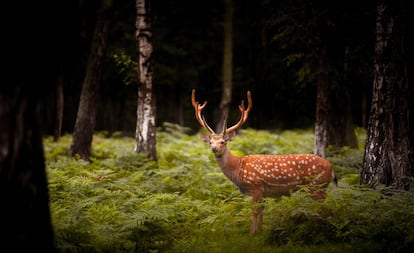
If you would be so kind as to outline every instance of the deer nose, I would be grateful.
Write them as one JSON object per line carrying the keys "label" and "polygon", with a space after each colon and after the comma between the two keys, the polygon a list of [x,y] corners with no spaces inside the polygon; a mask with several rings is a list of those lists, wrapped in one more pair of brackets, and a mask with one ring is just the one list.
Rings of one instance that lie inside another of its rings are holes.
{"label": "deer nose", "polygon": [[215,146],[214,146],[211,148],[214,153],[218,151],[218,148]]}

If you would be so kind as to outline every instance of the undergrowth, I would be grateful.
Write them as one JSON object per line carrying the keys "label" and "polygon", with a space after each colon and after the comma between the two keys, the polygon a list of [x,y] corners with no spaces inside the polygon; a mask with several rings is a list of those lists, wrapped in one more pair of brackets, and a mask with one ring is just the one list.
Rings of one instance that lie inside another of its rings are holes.
{"label": "undergrowth", "polygon": [[[188,129],[172,124],[165,124],[157,133],[157,162],[148,160],[145,155],[133,152],[135,139],[118,134],[109,138],[104,134],[95,134],[93,141],[92,162],[88,163],[68,156],[71,139],[70,135],[64,136],[57,142],[53,142],[51,136],[44,139],[49,184],[51,212],[57,246],[60,252],[242,252],[407,252],[414,247],[414,195],[410,192],[400,192],[387,189],[376,191],[359,184],[359,174],[362,162],[363,144],[357,149],[328,147],[328,159],[335,166],[339,179],[339,188],[328,187],[328,198],[322,202],[315,202],[303,192],[295,192],[292,196],[266,200],[262,233],[253,236],[249,235],[251,216],[251,199],[241,194],[219,169],[207,145],[200,140],[198,135],[190,135]],[[229,143],[229,148],[239,155],[255,153],[269,154],[280,153],[311,153],[313,143],[313,130],[273,131],[242,130],[233,141]],[[366,133],[362,130],[358,130],[359,141],[363,141]]]}

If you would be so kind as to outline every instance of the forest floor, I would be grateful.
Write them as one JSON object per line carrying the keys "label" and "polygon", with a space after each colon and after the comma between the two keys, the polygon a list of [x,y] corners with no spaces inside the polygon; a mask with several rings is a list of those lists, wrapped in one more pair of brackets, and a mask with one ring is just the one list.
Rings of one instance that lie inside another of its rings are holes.
{"label": "forest floor", "polygon": [[[96,133],[93,138],[91,163],[85,162],[78,158],[68,156],[72,136],[66,135],[54,143],[52,137],[46,137],[44,142],[49,185],[51,213],[57,246],[60,252],[227,252],[410,252],[414,247],[414,193],[384,188],[375,190],[359,184],[359,176],[362,164],[365,136],[364,129],[357,129],[359,144],[358,149],[328,147],[327,159],[332,163],[339,178],[339,188],[328,187],[328,196],[324,202],[313,201],[304,191],[295,192],[291,196],[275,199],[267,198],[264,212],[263,231],[251,237],[249,230],[251,219],[251,198],[244,195],[223,175],[207,145],[187,129],[173,124],[164,124],[157,132],[157,162],[148,160],[145,155],[134,153],[135,138],[118,133],[107,138],[105,133]],[[312,129],[280,130],[270,131],[247,129],[241,131],[228,146],[236,154],[266,154],[311,153],[313,145],[313,133]]]}

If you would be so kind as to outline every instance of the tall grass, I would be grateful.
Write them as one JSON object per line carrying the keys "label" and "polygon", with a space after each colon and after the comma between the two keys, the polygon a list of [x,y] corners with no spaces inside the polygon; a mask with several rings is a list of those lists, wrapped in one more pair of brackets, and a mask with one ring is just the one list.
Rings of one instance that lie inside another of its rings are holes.
{"label": "tall grass", "polygon": [[[50,203],[57,246],[61,252],[268,252],[407,252],[414,247],[414,193],[385,189],[378,191],[359,185],[359,174],[362,162],[363,144],[357,149],[329,147],[327,159],[332,162],[339,176],[339,188],[328,187],[328,198],[323,202],[314,202],[303,192],[295,192],[292,196],[266,200],[262,233],[254,236],[249,235],[251,216],[251,201],[249,197],[242,195],[232,183],[222,174],[207,146],[200,140],[198,135],[190,135],[189,130],[172,124],[165,124],[157,133],[158,163],[148,160],[145,155],[133,153],[135,138],[118,135],[108,138],[98,133],[93,138],[92,163],[87,163],[77,158],[68,157],[71,135],[64,136],[57,144],[49,137],[45,138],[45,146],[50,195]],[[263,153],[311,153],[313,143],[313,134],[312,130],[262,131],[247,129],[240,132],[233,142],[229,143],[229,148],[238,154]],[[358,130],[358,138],[363,141],[365,134],[364,130]]]}

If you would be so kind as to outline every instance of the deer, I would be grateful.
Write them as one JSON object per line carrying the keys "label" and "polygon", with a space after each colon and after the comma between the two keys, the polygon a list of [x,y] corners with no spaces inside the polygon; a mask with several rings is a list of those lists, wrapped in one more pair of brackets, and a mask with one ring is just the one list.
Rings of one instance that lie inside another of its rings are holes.
{"label": "deer", "polygon": [[331,182],[334,188],[337,187],[338,182],[332,165],[323,157],[313,154],[254,154],[242,156],[234,155],[227,147],[227,143],[233,139],[237,131],[246,121],[252,108],[252,100],[250,91],[247,92],[247,98],[248,106],[245,108],[243,99],[239,107],[241,114],[240,120],[234,125],[227,129],[227,116],[224,120],[222,132],[217,133],[209,126],[201,113],[207,104],[207,100],[202,104],[196,101],[195,94],[195,89],[192,89],[191,101],[195,111],[195,116],[198,122],[204,129],[208,131],[209,135],[202,133],[200,135],[201,139],[209,145],[220,168],[224,175],[236,185],[242,194],[251,196],[253,206],[250,233],[252,235],[261,231],[262,227],[264,204],[264,198],[269,197],[277,198],[283,196],[289,196],[294,192],[306,186],[311,197],[317,201],[323,201],[326,197],[326,189]]}

